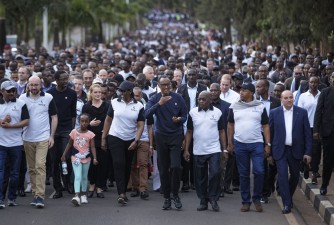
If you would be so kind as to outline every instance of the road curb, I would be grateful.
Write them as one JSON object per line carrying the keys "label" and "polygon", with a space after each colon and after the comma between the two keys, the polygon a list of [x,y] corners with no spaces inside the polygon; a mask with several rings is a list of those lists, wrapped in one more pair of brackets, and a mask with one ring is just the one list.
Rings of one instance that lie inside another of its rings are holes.
{"label": "road curb", "polygon": [[313,184],[312,183],[310,178],[305,180],[301,174],[301,178],[299,181],[299,187],[303,190],[304,194],[311,202],[316,211],[317,211],[326,224],[330,225],[334,225],[334,207],[333,205],[326,196],[322,196],[320,193],[320,190],[317,185]]}

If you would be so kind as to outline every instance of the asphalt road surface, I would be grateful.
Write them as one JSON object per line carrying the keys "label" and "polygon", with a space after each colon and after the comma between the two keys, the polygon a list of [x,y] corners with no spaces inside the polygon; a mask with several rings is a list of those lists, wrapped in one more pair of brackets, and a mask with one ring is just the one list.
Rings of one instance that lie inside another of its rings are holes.
{"label": "asphalt road surface", "polygon": [[[73,196],[63,191],[64,197],[59,199],[55,199],[47,198],[45,202],[46,205],[44,209],[37,209],[29,205],[32,197],[29,192],[26,197],[18,197],[17,202],[19,205],[14,207],[10,207],[0,210],[0,225],[76,225],[139,225],[226,225],[306,225],[305,221],[300,215],[300,210],[294,208],[291,214],[287,215],[283,215],[279,203],[280,199],[274,196],[270,198],[270,203],[264,205],[264,212],[260,213],[255,211],[254,206],[251,206],[251,211],[244,213],[240,212],[241,202],[240,192],[235,192],[231,195],[226,194],[219,202],[220,212],[213,212],[210,206],[208,211],[198,212],[196,209],[199,203],[195,191],[180,194],[183,205],[181,212],[174,209],[167,211],[161,209],[164,200],[161,194],[157,192],[151,191],[149,200],[143,200],[129,197],[130,200],[127,206],[118,206],[117,199],[116,187],[107,189],[104,199],[92,198],[87,205],[83,205],[76,207],[70,202]],[[47,186],[47,193],[49,197],[53,191],[52,186]],[[311,219],[318,216],[311,213]],[[302,201],[301,205],[308,205]]]}

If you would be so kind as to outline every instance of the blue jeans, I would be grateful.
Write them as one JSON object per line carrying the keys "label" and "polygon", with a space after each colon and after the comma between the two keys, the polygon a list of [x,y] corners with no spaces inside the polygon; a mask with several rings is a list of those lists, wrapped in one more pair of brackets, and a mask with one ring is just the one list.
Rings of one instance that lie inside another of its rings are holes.
{"label": "blue jeans", "polygon": [[221,153],[220,152],[211,154],[203,155],[194,155],[194,174],[196,189],[197,197],[201,200],[201,204],[207,204],[208,200],[218,201],[221,190],[220,184],[221,166]]}
{"label": "blue jeans", "polygon": [[10,169],[10,177],[8,193],[8,200],[12,200],[16,199],[17,195],[16,193],[18,188],[19,178],[19,174],[21,161],[23,148],[23,145],[10,147],[1,146],[0,144],[0,200],[4,200],[5,198],[3,191],[4,176],[5,164],[6,158],[9,157]]}
{"label": "blue jeans", "polygon": [[[264,148],[262,142],[250,143],[242,143],[235,140],[234,143],[236,160],[240,176],[240,191],[242,199],[242,204],[251,204],[251,201],[255,202],[259,202],[262,196],[262,192],[264,177]],[[252,161],[253,168],[252,169],[254,177],[254,186],[253,191],[252,201],[251,200],[250,187],[250,162]]]}

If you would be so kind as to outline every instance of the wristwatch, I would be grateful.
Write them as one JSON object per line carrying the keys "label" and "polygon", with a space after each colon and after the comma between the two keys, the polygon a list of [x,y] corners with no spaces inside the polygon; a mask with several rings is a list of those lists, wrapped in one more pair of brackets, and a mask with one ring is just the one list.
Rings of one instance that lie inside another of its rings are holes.
{"label": "wristwatch", "polygon": [[267,146],[271,147],[271,143],[266,143]]}

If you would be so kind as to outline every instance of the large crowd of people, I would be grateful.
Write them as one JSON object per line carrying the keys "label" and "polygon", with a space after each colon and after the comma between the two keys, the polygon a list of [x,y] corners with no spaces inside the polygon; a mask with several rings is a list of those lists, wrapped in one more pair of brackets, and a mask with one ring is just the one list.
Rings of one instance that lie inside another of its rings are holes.
{"label": "large crowd of people", "polygon": [[[164,198],[162,209],[183,208],[179,192],[195,190],[199,199],[198,211],[207,210],[209,202],[213,211],[219,211],[218,199],[240,190],[242,202],[241,212],[248,212],[252,203],[258,213],[263,211],[262,203],[268,203],[272,193],[276,191],[281,195],[283,204],[282,214],[290,213],[293,206],[292,197],[298,182],[301,162],[310,169],[312,183],[317,184],[320,176],[319,167],[323,152],[321,195],[326,195],[333,167],[334,103],[334,73],[333,52],[328,52],[326,56],[321,56],[318,48],[296,46],[292,52],[279,46],[262,46],[257,42],[240,45],[225,45],[223,32],[205,29],[203,25],[191,21],[187,15],[153,10],[146,16],[149,22],[147,26],[124,36],[105,46],[73,47],[61,49],[57,45],[49,52],[43,47],[36,53],[35,49],[29,47],[27,52],[12,53],[10,46],[6,44],[0,67],[1,96],[0,101],[0,209],[5,207],[6,195],[8,206],[16,206],[17,196],[26,196],[26,192],[32,192],[33,199],[31,205],[42,209],[45,205],[45,185],[52,183],[54,188],[53,199],[62,198],[64,190],[74,195],[72,201],[74,205],[86,204],[91,197],[105,198],[103,192],[116,184],[118,196],[116,201],[123,206],[128,204],[127,192],[131,191],[130,196],[149,200],[148,176],[152,173],[154,190],[160,191]],[[254,189],[250,191],[250,171],[254,174]],[[151,171],[152,160],[155,167]]]}

